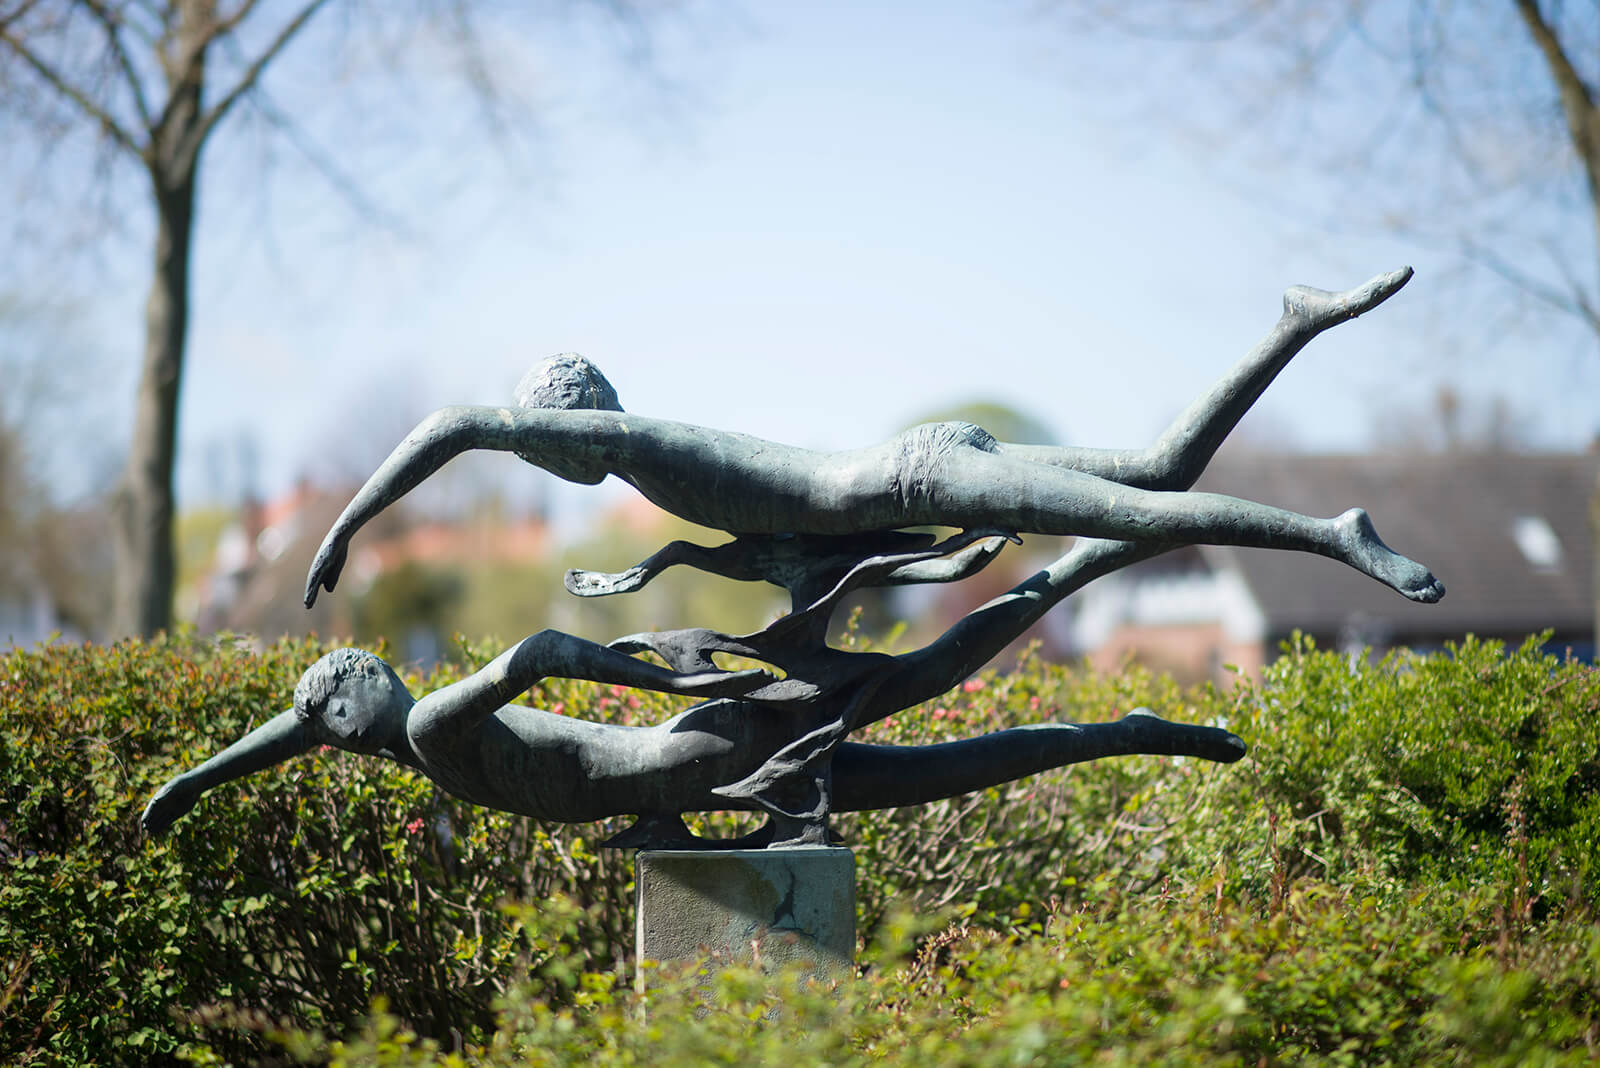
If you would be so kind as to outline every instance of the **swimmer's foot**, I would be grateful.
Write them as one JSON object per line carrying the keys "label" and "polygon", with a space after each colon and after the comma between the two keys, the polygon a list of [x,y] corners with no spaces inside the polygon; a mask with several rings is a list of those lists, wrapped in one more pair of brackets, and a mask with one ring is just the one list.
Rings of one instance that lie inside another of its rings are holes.
{"label": "swimmer's foot", "polygon": [[1414,274],[1412,268],[1404,267],[1398,270],[1380,275],[1357,287],[1338,293],[1298,285],[1289,288],[1284,295],[1284,310],[1286,315],[1304,317],[1317,331],[1358,316],[1376,307],[1404,286]]}
{"label": "swimmer's foot", "polygon": [[1246,744],[1236,735],[1222,728],[1169,721],[1158,716],[1147,707],[1139,707],[1128,712],[1119,722],[1120,727],[1136,736],[1132,752],[1190,756],[1222,763],[1235,763],[1248,752]]}
{"label": "swimmer's foot", "polygon": [[1340,552],[1339,559],[1394,589],[1411,600],[1423,603],[1433,603],[1442,599],[1445,589],[1426,567],[1389,549],[1378,536],[1368,514],[1362,509],[1354,507],[1333,520],[1336,532],[1336,543]]}

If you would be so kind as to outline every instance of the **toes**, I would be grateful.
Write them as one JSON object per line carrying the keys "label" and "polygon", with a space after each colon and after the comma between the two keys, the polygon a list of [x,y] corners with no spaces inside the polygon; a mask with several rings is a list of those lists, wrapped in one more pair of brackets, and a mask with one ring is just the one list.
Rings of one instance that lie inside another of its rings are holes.
{"label": "toes", "polygon": [[1406,284],[1412,276],[1412,268],[1406,267],[1378,276],[1355,288],[1339,293],[1330,292],[1306,286],[1292,286],[1284,294],[1284,309],[1287,314],[1303,315],[1319,328],[1325,328],[1335,323],[1359,316],[1381,304]]}
{"label": "toes", "polygon": [[1438,602],[1445,595],[1445,586],[1430,574],[1426,583],[1412,590],[1407,592],[1407,596],[1416,601],[1429,604]]}
{"label": "toes", "polygon": [[1248,746],[1241,738],[1230,732],[1223,732],[1226,736],[1221,739],[1218,749],[1212,759],[1222,763],[1233,763],[1244,757],[1248,752]]}
{"label": "toes", "polygon": [[1350,302],[1352,315],[1359,315],[1385,301],[1407,283],[1413,275],[1413,269],[1408,266],[1376,277],[1352,292]]}

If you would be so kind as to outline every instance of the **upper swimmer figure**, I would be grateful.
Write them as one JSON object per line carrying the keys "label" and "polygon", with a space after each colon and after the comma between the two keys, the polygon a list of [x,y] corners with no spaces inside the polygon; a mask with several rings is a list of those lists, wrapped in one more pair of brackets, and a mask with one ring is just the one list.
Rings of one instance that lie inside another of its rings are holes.
{"label": "upper swimmer figure", "polygon": [[1283,316],[1266,339],[1148,450],[1130,452],[1001,443],[976,425],[954,422],[923,424],[867,449],[827,452],[788,446],[752,436],[625,413],[612,386],[592,363],[571,353],[549,358],[527,373],[515,392],[516,408],[449,406],[425,418],[394,450],[343,512],[325,539],[308,576],[305,604],[336,584],[351,538],[359,528],[458,454],[474,449],[505,450],[572,483],[595,484],[615,474],[663,509],[687,521],[737,534],[846,534],[924,525],[1086,537],[1144,544],[1226,544],[1307,551],[1339,560],[1419,602],[1437,602],[1445,590],[1426,567],[1387,548],[1360,508],[1326,520],[1223,495],[1186,491],[1231,428],[1293,354],[1323,329],[1361,314],[1396,292],[1412,275],[1408,267],[1339,294],[1296,286],[1285,294]]}

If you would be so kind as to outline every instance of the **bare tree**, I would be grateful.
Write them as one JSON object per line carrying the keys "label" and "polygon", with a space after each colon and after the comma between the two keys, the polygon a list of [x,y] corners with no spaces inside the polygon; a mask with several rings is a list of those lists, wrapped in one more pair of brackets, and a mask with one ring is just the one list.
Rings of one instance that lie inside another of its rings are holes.
{"label": "bare tree", "polygon": [[[492,122],[498,115],[490,69],[479,47],[470,0],[416,0],[403,4],[364,4],[353,0],[0,0],[0,106],[0,111],[34,137],[55,168],[75,169],[105,191],[129,165],[143,175],[145,200],[153,210],[153,272],[144,313],[144,347],[132,439],[115,506],[116,574],[112,634],[150,634],[169,625],[175,568],[173,542],[175,440],[189,313],[191,260],[203,155],[219,128],[247,106],[277,135],[291,139],[350,199],[361,200],[360,184],[341,171],[331,156],[307,147],[294,122],[267,94],[263,78],[316,22],[341,7],[344,27],[374,29],[386,21],[429,19],[441,26],[438,38],[455,50],[454,65]],[[64,138],[93,133],[94,150],[87,155],[55,151]],[[626,0],[603,6],[626,24],[637,18]],[[371,49],[382,53],[388,43],[378,38]]]}
{"label": "bare tree", "polygon": [[1370,437],[1374,447],[1384,453],[1440,453],[1501,454],[1523,452],[1532,448],[1534,419],[1501,394],[1464,394],[1449,384],[1438,385],[1429,404],[1421,406],[1393,405],[1377,407],[1372,416]]}
{"label": "bare tree", "polygon": [[[1451,0],[1350,0],[1332,5],[1303,0],[1228,0],[1204,5],[1175,0],[1119,0],[1094,4],[1058,3],[1051,10],[1072,26],[1079,44],[1122,43],[1106,51],[1127,58],[1129,38],[1137,38],[1136,72],[1098,70],[1097,86],[1141,84],[1149,89],[1162,118],[1203,131],[1206,147],[1243,142],[1254,157],[1298,162],[1342,188],[1324,207],[1329,221],[1362,218],[1431,245],[1452,248],[1463,260],[1574,323],[1600,344],[1600,4],[1593,0],[1500,0],[1494,3],[1458,3]],[[1095,58],[1084,48],[1076,54],[1087,65]]]}
{"label": "bare tree", "polygon": [[[109,602],[109,552],[105,551],[105,492],[108,470],[92,458],[108,446],[97,426],[97,398],[82,396],[77,384],[95,379],[98,361],[80,345],[73,326],[76,309],[69,306],[45,307],[0,293],[0,429],[0,607],[8,598],[17,606],[31,606],[42,594],[50,617],[81,636],[102,634]],[[69,477],[53,461],[70,437],[87,460]],[[0,633],[0,645],[43,635]]]}

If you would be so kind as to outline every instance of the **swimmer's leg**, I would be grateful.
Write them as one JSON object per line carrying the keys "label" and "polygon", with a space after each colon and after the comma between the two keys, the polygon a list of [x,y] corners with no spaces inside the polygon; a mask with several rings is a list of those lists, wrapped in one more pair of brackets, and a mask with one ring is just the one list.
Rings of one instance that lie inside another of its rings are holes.
{"label": "swimmer's leg", "polygon": [[1404,286],[1413,274],[1410,267],[1375,277],[1362,285],[1338,294],[1297,285],[1285,292],[1283,315],[1266,337],[1170,425],[1156,443],[1146,450],[1113,450],[1001,445],[1000,450],[1021,459],[1067,467],[1133,487],[1157,490],[1181,490],[1191,488],[1233,428],[1295,354],[1322,331],[1373,309]]}
{"label": "swimmer's leg", "polygon": [[1219,544],[1310,552],[1343,562],[1415,600],[1430,603],[1443,596],[1443,588],[1425,567],[1390,550],[1379,538],[1364,510],[1353,509],[1333,519],[1322,519],[1224,495],[1208,493],[1151,491],[1130,487],[1065,468],[1044,466],[973,448],[961,448],[948,456],[940,483],[930,492],[930,503],[912,521],[964,527],[986,525],[1027,533],[1079,536],[1147,544]]}
{"label": "swimmer's leg", "polygon": [[926,746],[881,746],[846,742],[833,757],[834,811],[852,811],[915,805],[991,787],[1049,769],[1119,755],[1182,755],[1228,764],[1246,755],[1246,744],[1235,735],[1221,728],[1165,721],[1143,707],[1114,722],[1089,724],[1040,724],[1009,729],[962,741]]}

